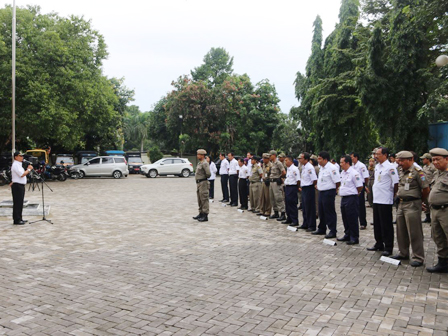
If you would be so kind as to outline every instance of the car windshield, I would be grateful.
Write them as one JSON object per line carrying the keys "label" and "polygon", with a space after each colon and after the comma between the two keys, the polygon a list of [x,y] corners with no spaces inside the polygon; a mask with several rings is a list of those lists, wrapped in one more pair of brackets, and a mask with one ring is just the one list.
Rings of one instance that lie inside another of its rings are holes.
{"label": "car windshield", "polygon": [[129,157],[128,159],[128,163],[143,163],[142,159],[139,157]]}
{"label": "car windshield", "polygon": [[63,160],[64,164],[74,164],[74,161],[72,157],[57,157],[56,162],[56,164],[61,164],[61,160],[62,162]]}
{"label": "car windshield", "polygon": [[91,159],[93,158],[91,157],[82,157],[81,162],[81,164],[83,164],[87,162]]}
{"label": "car windshield", "polygon": [[162,159],[159,160],[154,163],[155,164],[159,164],[164,160]]}

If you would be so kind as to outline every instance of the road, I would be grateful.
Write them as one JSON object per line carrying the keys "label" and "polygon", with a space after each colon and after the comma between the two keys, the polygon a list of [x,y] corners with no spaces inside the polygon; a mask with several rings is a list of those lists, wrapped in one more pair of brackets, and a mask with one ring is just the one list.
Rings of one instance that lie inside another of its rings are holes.
{"label": "road", "polygon": [[[365,248],[374,244],[372,226],[361,232],[360,246],[351,247],[341,244],[329,246],[322,243],[322,236],[316,237],[304,232],[291,232],[275,220],[262,221],[254,215],[215,203],[210,204],[209,222],[199,223],[191,219],[197,212],[194,178],[167,177],[150,179],[140,176],[131,176],[125,179],[88,179],[50,183],[55,192],[45,192],[50,206],[53,225],[43,222],[22,226],[13,226],[10,218],[0,217],[0,334],[15,335],[349,335],[448,335],[448,275],[429,274],[424,268],[411,268],[407,262],[399,266],[382,263],[379,253],[367,252]],[[430,237],[430,225],[424,225],[427,264],[434,263],[435,246]],[[0,200],[10,199],[9,187],[0,187]],[[40,193],[27,191],[26,200],[40,201]],[[222,194],[217,180],[216,200]],[[342,222],[339,215],[338,230],[342,234]],[[369,223],[373,213],[368,209]]]}

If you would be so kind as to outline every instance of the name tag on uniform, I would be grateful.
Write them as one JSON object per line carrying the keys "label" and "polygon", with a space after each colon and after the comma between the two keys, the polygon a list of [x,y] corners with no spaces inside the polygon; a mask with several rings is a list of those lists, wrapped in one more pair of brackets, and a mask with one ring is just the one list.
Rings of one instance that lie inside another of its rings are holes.
{"label": "name tag on uniform", "polygon": [[410,184],[409,183],[405,183],[404,190],[409,191],[410,189]]}
{"label": "name tag on uniform", "polygon": [[382,181],[381,180],[381,175],[379,175],[378,178],[378,182]]}

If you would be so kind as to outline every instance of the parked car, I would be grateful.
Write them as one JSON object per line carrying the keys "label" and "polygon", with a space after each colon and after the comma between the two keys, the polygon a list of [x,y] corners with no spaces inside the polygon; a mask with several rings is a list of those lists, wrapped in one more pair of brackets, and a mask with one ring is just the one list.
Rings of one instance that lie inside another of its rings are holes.
{"label": "parked car", "polygon": [[127,151],[126,156],[128,163],[128,167],[130,174],[134,173],[139,174],[141,173],[141,166],[144,164],[140,152],[128,152]]}
{"label": "parked car", "polygon": [[187,159],[183,158],[164,158],[159,160],[152,164],[144,165],[140,168],[142,169],[142,174],[144,174],[148,177],[154,178],[158,176],[175,175],[182,177],[189,177],[193,171],[193,166],[191,162]]}
{"label": "parked car", "polygon": [[123,176],[128,177],[129,171],[127,167],[127,163],[124,157],[106,156],[100,156],[92,159],[83,164],[76,165],[71,168],[71,170],[78,169],[80,178],[87,176],[111,176],[118,179]]}
{"label": "parked car", "polygon": [[125,157],[126,153],[124,151],[118,150],[107,150],[103,153],[105,153],[105,155],[110,156],[121,156]]}
{"label": "parked car", "polygon": [[78,164],[83,164],[90,160],[90,159],[94,158],[98,156],[98,152],[94,151],[79,151],[76,153],[77,163]]}
{"label": "parked car", "polygon": [[65,167],[69,168],[74,165],[74,158],[72,154],[57,154],[56,156],[55,165],[62,165]]}

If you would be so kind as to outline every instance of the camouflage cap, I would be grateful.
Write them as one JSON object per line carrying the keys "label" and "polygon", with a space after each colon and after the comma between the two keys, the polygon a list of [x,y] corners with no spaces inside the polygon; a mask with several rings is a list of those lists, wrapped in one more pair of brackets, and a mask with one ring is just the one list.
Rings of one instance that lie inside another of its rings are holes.
{"label": "camouflage cap", "polygon": [[207,151],[203,149],[198,149],[197,151],[197,155],[198,154],[206,155],[207,153]]}
{"label": "camouflage cap", "polygon": [[398,159],[408,159],[413,158],[413,154],[411,152],[407,151],[401,151],[399,152],[394,156]]}
{"label": "camouflage cap", "polygon": [[446,149],[442,148],[433,148],[435,149],[431,149],[429,153],[433,156],[444,156],[444,157],[448,156],[448,151]]}
{"label": "camouflage cap", "polygon": [[314,160],[317,160],[318,158],[314,153],[313,156],[312,154],[310,158]]}
{"label": "camouflage cap", "polygon": [[419,158],[421,159],[432,159],[432,157],[430,153],[424,153],[426,154],[422,154],[424,155]]}
{"label": "camouflage cap", "polygon": [[268,153],[263,153],[262,158],[265,159],[269,159],[270,158],[270,154]]}
{"label": "camouflage cap", "polygon": [[282,152],[282,154],[281,152],[278,156],[279,158],[283,158],[286,157],[286,154]]}
{"label": "camouflage cap", "polygon": [[277,151],[273,150],[272,149],[269,153],[269,155],[277,155]]}

